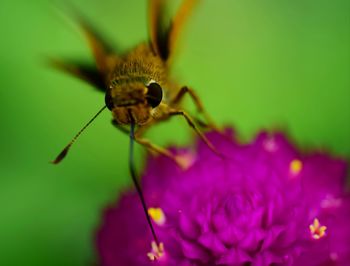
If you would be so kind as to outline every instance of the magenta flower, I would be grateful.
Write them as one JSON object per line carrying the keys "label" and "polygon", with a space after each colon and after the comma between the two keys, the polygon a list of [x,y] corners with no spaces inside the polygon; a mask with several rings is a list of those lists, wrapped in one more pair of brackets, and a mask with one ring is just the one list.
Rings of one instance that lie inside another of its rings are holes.
{"label": "magenta flower", "polygon": [[249,265],[350,265],[350,194],[345,191],[345,186],[347,166],[345,160],[332,158],[324,153],[302,154],[287,141],[283,134],[273,134],[261,133],[252,143],[242,145],[235,140],[231,131],[227,129],[225,136],[217,133],[209,133],[208,137],[219,151],[226,155],[226,159],[221,159],[200,142],[194,151],[190,149],[173,149],[176,153],[181,154],[188,165],[187,170],[181,170],[170,160],[162,156],[149,158],[142,179],[142,183],[146,200],[150,208],[149,213],[153,220],[155,228],[163,247],[152,246],[152,238],[137,195],[133,190],[123,194],[117,204],[105,211],[102,225],[98,231],[96,241],[100,265],[106,266],[173,265],[180,266]]}

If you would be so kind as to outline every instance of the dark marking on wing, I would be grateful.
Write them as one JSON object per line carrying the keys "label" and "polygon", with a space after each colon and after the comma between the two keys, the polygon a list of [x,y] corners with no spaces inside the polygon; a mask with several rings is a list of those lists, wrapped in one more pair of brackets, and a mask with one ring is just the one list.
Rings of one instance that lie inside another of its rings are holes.
{"label": "dark marking on wing", "polygon": [[90,64],[76,61],[68,60],[53,59],[49,59],[48,61],[49,65],[53,67],[69,74],[80,79],[85,81],[93,86],[97,89],[104,92],[106,91],[106,85],[103,76],[97,71],[96,67],[95,67]]}
{"label": "dark marking on wing", "polygon": [[177,42],[178,36],[180,31],[183,27],[186,19],[189,17],[190,13],[198,0],[183,0],[181,5],[174,18],[168,23],[166,22],[165,17],[166,16],[165,1],[163,0],[149,0],[150,41],[153,49],[164,61],[168,61],[172,54],[175,46]]}

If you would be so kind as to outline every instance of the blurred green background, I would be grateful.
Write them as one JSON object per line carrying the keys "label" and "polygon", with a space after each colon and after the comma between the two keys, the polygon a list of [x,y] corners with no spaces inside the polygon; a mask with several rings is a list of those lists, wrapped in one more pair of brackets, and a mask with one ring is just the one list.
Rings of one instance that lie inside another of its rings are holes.
{"label": "blurred green background", "polygon": [[[61,5],[47,0],[4,0],[0,8],[0,70],[1,116],[0,241],[0,265],[87,265],[94,260],[93,234],[99,224],[101,209],[116,198],[118,191],[131,184],[127,169],[128,139],[110,125],[110,112],[103,113],[78,141],[66,160],[59,167],[48,164],[88,119],[104,104],[104,96],[84,83],[45,67],[41,62],[45,55],[63,56],[92,59],[82,34],[53,7]],[[197,9],[184,32],[174,69],[174,77],[179,83],[192,86],[197,90],[210,113],[218,123],[234,125],[242,139],[248,140],[261,128],[281,128],[287,131],[300,147],[327,148],[332,152],[348,157],[350,153],[350,2],[346,0],[305,0],[301,1],[271,0],[225,0],[217,1],[205,0]],[[124,51],[146,39],[146,1],[136,0],[69,0]],[[181,120],[174,120],[151,130],[149,137],[159,144],[175,143],[183,144],[189,141],[190,131]],[[145,151],[138,148],[139,163]]]}

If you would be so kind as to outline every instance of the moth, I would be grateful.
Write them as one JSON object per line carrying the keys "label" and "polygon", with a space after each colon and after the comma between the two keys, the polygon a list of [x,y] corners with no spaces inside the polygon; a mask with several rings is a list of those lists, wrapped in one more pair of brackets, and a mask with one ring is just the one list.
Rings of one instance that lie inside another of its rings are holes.
{"label": "moth", "polygon": [[[83,17],[75,14],[75,18],[86,36],[95,61],[95,66],[63,60],[50,60],[53,66],[67,73],[83,80],[105,94],[105,102],[102,108],[74,137],[52,163],[58,164],[64,159],[73,144],[81,134],[101,112],[108,108],[111,112],[113,117],[112,121],[113,125],[124,132],[131,134],[131,138],[151,151],[167,156],[181,166],[182,162],[179,158],[166,149],[156,145],[143,137],[144,132],[155,124],[175,116],[179,117],[185,121],[214,152],[218,153],[215,148],[201,131],[194,120],[181,106],[181,101],[187,93],[193,101],[199,113],[202,113],[208,127],[215,128],[214,124],[205,110],[196,92],[189,87],[177,85],[170,77],[170,70],[173,53],[181,30],[197,1],[193,0],[184,0],[170,23],[164,26],[165,0],[149,0],[149,41],[141,44],[127,53],[122,55],[117,53]],[[136,180],[133,165],[131,171],[134,182],[141,198],[146,215],[155,239],[158,244],[152,225],[147,214],[147,208],[140,188]]]}
{"label": "moth", "polygon": [[116,54],[111,46],[93,28],[82,16],[75,15],[76,19],[86,36],[95,60],[95,66],[70,61],[56,60],[50,60],[53,66],[87,82],[95,88],[105,94],[105,104],[99,112],[81,129],[56,158],[53,163],[57,164],[64,159],[72,145],[80,135],[102,111],[108,108],[113,116],[112,124],[124,132],[130,131],[124,127],[133,121],[136,126],[134,137],[135,141],[144,146],[151,151],[167,156],[182,166],[181,160],[167,150],[154,144],[143,137],[144,132],[153,125],[174,116],[180,116],[216,154],[216,150],[197,126],[194,120],[180,105],[182,99],[187,94],[191,97],[198,111],[205,118],[207,127],[215,128],[214,124],[205,110],[196,92],[187,86],[179,86],[170,79],[170,64],[175,46],[181,29],[196,3],[196,0],[184,0],[172,21],[167,26],[163,26],[165,5],[165,0],[149,0],[149,42],[142,43],[128,53],[123,55]]}

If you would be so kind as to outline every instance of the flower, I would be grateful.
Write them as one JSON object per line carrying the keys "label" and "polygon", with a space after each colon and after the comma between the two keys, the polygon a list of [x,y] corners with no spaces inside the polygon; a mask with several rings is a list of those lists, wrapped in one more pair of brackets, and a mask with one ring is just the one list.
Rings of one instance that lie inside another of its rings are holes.
{"label": "flower", "polygon": [[231,130],[227,129],[224,134],[211,132],[207,136],[217,149],[225,155],[224,159],[214,154],[201,140],[194,150],[190,148],[171,150],[188,161],[187,170],[182,170],[172,161],[162,156],[149,158],[142,178],[142,184],[150,215],[161,243],[159,248],[153,241],[137,194],[132,190],[124,193],[116,204],[105,211],[102,224],[97,233],[96,242],[100,264],[104,266],[169,265],[191,266],[222,265],[348,265],[350,258],[350,196],[345,190],[347,163],[339,158],[331,158],[327,153],[317,152],[305,154],[298,151],[281,133],[270,134],[261,132],[251,144],[239,144]]}

